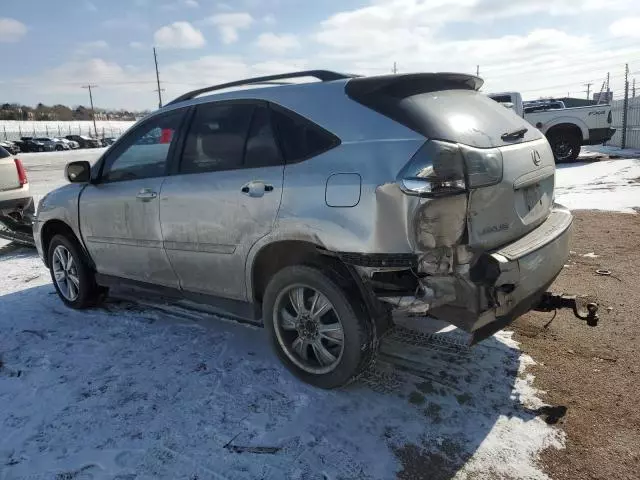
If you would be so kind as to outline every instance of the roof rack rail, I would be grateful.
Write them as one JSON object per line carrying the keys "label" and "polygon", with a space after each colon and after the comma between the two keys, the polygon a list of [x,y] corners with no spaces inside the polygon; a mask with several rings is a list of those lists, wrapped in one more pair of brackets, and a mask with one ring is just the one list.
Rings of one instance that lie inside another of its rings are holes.
{"label": "roof rack rail", "polygon": [[351,78],[355,77],[355,75],[345,74],[327,70],[308,70],[283,74],[279,74],[252,78],[221,84],[194,90],[180,96],[167,104],[165,105],[170,105],[194,98],[202,94],[232,87],[247,85],[264,84],[281,84],[274,82],[278,80],[308,77],[313,77],[323,82]]}

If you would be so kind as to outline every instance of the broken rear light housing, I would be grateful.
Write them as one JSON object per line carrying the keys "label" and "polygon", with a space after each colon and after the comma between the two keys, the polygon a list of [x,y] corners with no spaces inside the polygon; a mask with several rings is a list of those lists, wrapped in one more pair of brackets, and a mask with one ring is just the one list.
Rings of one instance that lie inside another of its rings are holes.
{"label": "broken rear light housing", "polygon": [[465,193],[468,189],[484,187],[497,184],[502,180],[503,168],[503,159],[499,149],[495,148],[482,149],[436,140],[430,140],[424,144],[401,171],[398,176],[398,182],[405,193],[428,198],[434,198]]}
{"label": "broken rear light housing", "polygon": [[28,179],[26,173],[26,172],[22,163],[19,159],[15,158],[14,161],[17,171],[19,182],[21,187],[28,183]]}

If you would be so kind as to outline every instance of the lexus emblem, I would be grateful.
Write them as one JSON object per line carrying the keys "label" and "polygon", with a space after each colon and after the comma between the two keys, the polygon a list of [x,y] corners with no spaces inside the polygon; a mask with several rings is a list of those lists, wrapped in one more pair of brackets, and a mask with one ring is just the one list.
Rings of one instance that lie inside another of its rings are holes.
{"label": "lexus emblem", "polygon": [[538,166],[540,165],[542,160],[541,159],[540,153],[536,150],[533,150],[531,153],[531,157],[534,164],[534,165]]}

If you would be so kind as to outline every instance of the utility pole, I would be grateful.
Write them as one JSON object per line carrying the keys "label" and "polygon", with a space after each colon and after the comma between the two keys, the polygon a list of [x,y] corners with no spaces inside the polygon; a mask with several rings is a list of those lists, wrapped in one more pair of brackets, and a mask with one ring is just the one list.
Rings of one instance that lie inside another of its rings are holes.
{"label": "utility pole", "polygon": [[397,65],[395,61],[394,60],[393,67],[393,71],[392,69],[393,74],[397,74]]}
{"label": "utility pole", "polygon": [[586,94],[586,99],[589,100],[590,96],[590,88],[592,84],[593,83],[586,83],[588,84],[583,84],[587,87]]}
{"label": "utility pole", "polygon": [[476,72],[476,76],[479,77],[480,73],[480,69],[479,65],[477,65]]}
{"label": "utility pole", "polygon": [[159,108],[162,108],[162,98],[161,93],[163,90],[162,88],[161,90],[159,75],[157,58],[156,49],[157,48],[153,47],[153,51],[154,57],[156,76],[157,82],[157,89],[159,101]]}
{"label": "utility pole", "polygon": [[97,138],[97,130],[95,118],[95,114],[92,96],[92,88],[97,88],[98,86],[99,85],[92,84],[88,84],[81,87],[87,89],[88,89],[90,98],[91,112],[93,122],[94,130],[95,137]]}
{"label": "utility pole", "polygon": [[628,82],[629,69],[628,62],[625,66],[625,88],[623,110],[622,135],[621,148],[624,149],[626,148],[626,143],[627,121],[628,111],[629,89],[629,80]]}

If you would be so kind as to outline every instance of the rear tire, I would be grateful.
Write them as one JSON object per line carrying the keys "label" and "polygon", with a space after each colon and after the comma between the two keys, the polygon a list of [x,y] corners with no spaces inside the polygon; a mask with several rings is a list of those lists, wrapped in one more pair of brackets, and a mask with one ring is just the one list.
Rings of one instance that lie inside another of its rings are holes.
{"label": "rear tire", "polygon": [[579,155],[581,147],[581,139],[574,133],[569,131],[565,132],[560,131],[556,133],[552,133],[547,137],[552,149],[556,163],[572,162],[576,161]]}
{"label": "rear tire", "polygon": [[49,245],[47,257],[53,284],[61,300],[68,306],[75,309],[83,309],[97,304],[104,296],[106,292],[96,284],[95,275],[88,263],[88,259],[75,239],[71,239],[64,235],[55,235]]}
{"label": "rear tire", "polygon": [[64,149],[64,147],[60,145],[56,145],[55,150],[58,151],[63,151]]}
{"label": "rear tire", "polygon": [[265,291],[263,303],[263,319],[271,344],[279,358],[292,373],[305,382],[324,389],[336,388],[348,384],[369,368],[375,359],[378,345],[374,325],[358,298],[350,298],[334,274],[305,266],[289,266],[274,274]]}

